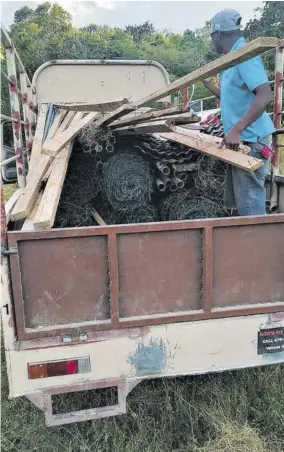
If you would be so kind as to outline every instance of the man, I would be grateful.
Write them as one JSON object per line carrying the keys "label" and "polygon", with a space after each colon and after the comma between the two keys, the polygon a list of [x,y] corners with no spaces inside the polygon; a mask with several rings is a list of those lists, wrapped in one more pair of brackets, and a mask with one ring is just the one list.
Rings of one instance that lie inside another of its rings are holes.
{"label": "man", "polygon": [[[221,112],[225,135],[223,142],[225,146],[237,151],[241,140],[252,149],[249,155],[260,158],[264,161],[264,166],[254,172],[249,173],[235,167],[228,165],[227,169],[224,202],[227,209],[232,210],[236,209],[241,216],[262,215],[266,213],[266,195],[264,185],[266,175],[268,171],[271,152],[272,134],[275,130],[272,122],[266,111],[266,107],[272,101],[272,96],[267,75],[260,57],[255,57],[247,61],[239,64],[221,73],[220,80],[220,88],[216,87],[209,78],[204,81],[205,86],[220,100]],[[225,54],[236,50],[247,44],[241,30],[241,15],[234,10],[226,9],[215,15],[211,22],[211,36],[212,44],[217,53]]]}

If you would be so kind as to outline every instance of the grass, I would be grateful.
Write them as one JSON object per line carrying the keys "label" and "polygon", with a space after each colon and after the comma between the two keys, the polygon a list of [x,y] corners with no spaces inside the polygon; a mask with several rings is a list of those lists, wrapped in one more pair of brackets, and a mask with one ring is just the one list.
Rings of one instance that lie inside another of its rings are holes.
{"label": "grass", "polygon": [[6,184],[4,185],[3,186],[3,192],[4,200],[6,201],[12,196],[16,189],[17,188],[15,184]]}
{"label": "grass", "polygon": [[[4,358],[2,364],[2,452],[141,452],[284,452],[284,368],[279,365],[268,368],[250,369],[211,375],[147,381],[140,384],[128,397],[128,414],[119,417],[49,428],[45,426],[43,413],[34,406],[25,398],[8,400],[8,386]],[[98,404],[102,395],[96,396],[87,394],[79,395],[73,404],[72,409],[78,409],[82,398],[91,405]],[[64,405],[64,411],[70,409],[69,402],[65,400]]]}

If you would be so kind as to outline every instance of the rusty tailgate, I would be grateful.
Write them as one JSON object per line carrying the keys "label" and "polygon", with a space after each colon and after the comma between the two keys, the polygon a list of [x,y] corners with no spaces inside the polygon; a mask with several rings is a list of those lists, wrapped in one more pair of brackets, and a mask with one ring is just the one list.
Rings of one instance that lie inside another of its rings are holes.
{"label": "rusty tailgate", "polygon": [[17,253],[10,256],[17,332],[19,340],[98,330],[105,330],[164,323],[280,311],[284,311],[284,214],[261,217],[231,218],[206,220],[53,230],[41,232],[12,232],[8,234],[10,248],[16,248]]}

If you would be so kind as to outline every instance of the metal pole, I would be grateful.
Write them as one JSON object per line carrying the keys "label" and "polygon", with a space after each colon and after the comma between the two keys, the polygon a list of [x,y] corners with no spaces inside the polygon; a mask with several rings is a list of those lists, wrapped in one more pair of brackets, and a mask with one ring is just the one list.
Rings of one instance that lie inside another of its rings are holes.
{"label": "metal pole", "polygon": [[17,173],[17,177],[18,183],[20,188],[24,188],[26,183],[26,179],[25,172],[23,156],[23,150],[22,133],[20,121],[21,121],[20,106],[18,93],[17,80],[17,73],[15,60],[14,47],[10,48],[6,48],[6,52],[7,68],[8,76],[11,81],[9,84],[9,91],[11,111],[11,115],[13,119],[17,121],[12,123],[15,153],[17,157],[16,163]]}
{"label": "metal pole", "polygon": [[184,105],[187,105],[189,100],[188,95],[188,87],[185,87],[184,90]]}
{"label": "metal pole", "polygon": [[[221,84],[220,83],[220,74],[218,74],[217,77],[217,85],[220,89]],[[217,99],[217,107],[219,110],[220,106],[220,99]]]}
{"label": "metal pole", "polygon": [[28,96],[30,101],[29,106],[31,115],[30,116],[31,127],[32,139],[33,139],[35,131],[36,122],[37,120],[37,116],[35,111],[36,105],[36,95],[33,91],[33,87],[31,86],[27,88]]}
{"label": "metal pole", "polygon": [[[283,84],[283,48],[278,47],[276,50],[275,59],[275,74],[274,97],[274,106],[273,119],[274,125],[276,129],[281,129],[282,116],[283,98],[282,100]],[[280,134],[276,134],[274,141],[274,153],[272,163],[274,176],[279,174],[280,160]]]}
{"label": "metal pole", "polygon": [[24,94],[22,98],[23,116],[24,116],[25,126],[25,135],[26,147],[29,156],[29,151],[31,150],[32,144],[32,138],[33,140],[31,129],[31,120],[32,114],[31,110],[29,106],[29,102],[30,100],[28,95],[27,82],[26,74],[24,73],[20,73],[20,83],[21,89]]}
{"label": "metal pole", "polygon": [[12,157],[0,162],[0,167],[5,166],[10,163],[16,160],[17,158],[17,156],[14,156]]}
{"label": "metal pole", "polygon": [[[4,121],[10,122],[14,122],[18,123],[18,120],[14,119],[11,117],[7,116],[3,114],[0,114],[0,120],[6,122]],[[25,124],[24,121],[20,121],[20,123],[24,125]]]}

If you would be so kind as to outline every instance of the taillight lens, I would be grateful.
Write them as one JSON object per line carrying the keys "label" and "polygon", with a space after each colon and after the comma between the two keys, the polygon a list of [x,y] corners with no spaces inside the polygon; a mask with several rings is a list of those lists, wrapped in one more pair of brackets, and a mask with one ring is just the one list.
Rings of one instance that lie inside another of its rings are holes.
{"label": "taillight lens", "polygon": [[89,372],[91,367],[90,366],[90,360],[89,356],[84,358],[81,358],[69,360],[65,360],[49,362],[28,364],[28,378],[31,379],[45,378],[49,377],[67,375],[81,373]]}

